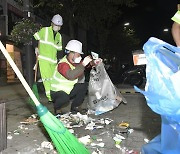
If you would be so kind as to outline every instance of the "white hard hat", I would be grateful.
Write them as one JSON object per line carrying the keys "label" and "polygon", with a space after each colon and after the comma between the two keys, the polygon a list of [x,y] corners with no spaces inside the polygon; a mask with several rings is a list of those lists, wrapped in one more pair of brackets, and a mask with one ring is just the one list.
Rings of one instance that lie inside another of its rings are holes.
{"label": "white hard hat", "polygon": [[62,17],[58,14],[57,14],[55,15],[54,15],[51,21],[56,25],[61,26],[63,25],[63,21]]}
{"label": "white hard hat", "polygon": [[65,48],[66,49],[70,51],[76,52],[80,54],[84,54],[82,51],[82,43],[80,41],[76,40],[70,40],[67,44]]}

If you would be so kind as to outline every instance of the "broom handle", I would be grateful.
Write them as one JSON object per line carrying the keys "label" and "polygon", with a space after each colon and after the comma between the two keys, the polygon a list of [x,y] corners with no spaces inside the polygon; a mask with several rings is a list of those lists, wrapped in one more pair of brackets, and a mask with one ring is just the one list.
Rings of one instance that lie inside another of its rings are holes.
{"label": "broom handle", "polygon": [[37,75],[38,65],[38,56],[36,56],[36,63],[35,66],[36,64],[35,70],[34,81],[35,83],[37,79]]}
{"label": "broom handle", "polygon": [[5,48],[1,41],[0,42],[0,48],[3,54],[6,58],[9,63],[19,79],[23,85],[29,95],[35,104],[36,106],[40,105],[40,103],[32,91],[30,87],[23,76],[13,60],[12,59],[10,55],[9,55],[7,50]]}

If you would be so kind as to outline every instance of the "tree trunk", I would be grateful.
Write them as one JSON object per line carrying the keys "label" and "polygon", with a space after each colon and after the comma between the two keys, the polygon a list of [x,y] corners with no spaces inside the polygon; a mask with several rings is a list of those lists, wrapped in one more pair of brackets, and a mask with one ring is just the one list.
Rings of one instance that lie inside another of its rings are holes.
{"label": "tree trunk", "polygon": [[69,19],[69,33],[70,39],[74,39],[75,38],[74,27],[73,20],[71,16]]}

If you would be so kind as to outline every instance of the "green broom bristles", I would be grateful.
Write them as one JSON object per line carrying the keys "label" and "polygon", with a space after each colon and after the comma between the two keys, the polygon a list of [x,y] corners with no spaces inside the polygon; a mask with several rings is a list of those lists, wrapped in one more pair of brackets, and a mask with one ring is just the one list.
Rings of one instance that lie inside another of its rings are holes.
{"label": "green broom bristles", "polygon": [[70,133],[68,129],[64,127],[62,123],[51,113],[48,111],[44,114],[42,116],[40,112],[39,116],[40,114],[40,119],[51,138],[58,152],[58,153],[63,154],[90,154],[89,150],[81,143],[78,140],[74,135]]}

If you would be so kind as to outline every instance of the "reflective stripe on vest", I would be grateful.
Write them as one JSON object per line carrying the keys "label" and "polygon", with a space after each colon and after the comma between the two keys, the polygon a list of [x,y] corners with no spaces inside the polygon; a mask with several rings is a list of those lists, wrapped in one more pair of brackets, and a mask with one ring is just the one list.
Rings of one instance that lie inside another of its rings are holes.
{"label": "reflective stripe on vest", "polygon": [[[67,94],[71,94],[70,93],[73,88],[75,83],[76,84],[78,80],[78,79],[73,80],[69,80],[67,79],[63,76],[57,71],[58,69],[57,67],[59,66],[57,65],[54,73],[53,78],[51,82],[51,90],[54,91],[61,91],[61,90],[67,93]],[[60,61],[59,63],[66,62],[68,64],[69,64],[70,68],[72,69],[76,68],[71,64],[69,63],[66,57],[65,55]]]}
{"label": "reflective stripe on vest", "polygon": [[171,19],[179,24],[180,24],[180,11],[177,11],[176,13]]}
{"label": "reflective stripe on vest", "polygon": [[47,44],[51,45],[52,46],[58,50],[62,50],[62,46],[58,46],[51,42],[40,40],[40,43]]}
{"label": "reflective stripe on vest", "polygon": [[39,39],[40,41],[40,38],[38,34],[36,33],[34,34],[38,41]]}
{"label": "reflective stripe on vest", "polygon": [[40,55],[38,55],[38,59],[42,59],[48,61],[52,63],[57,63],[57,60],[54,60],[50,58]]}

